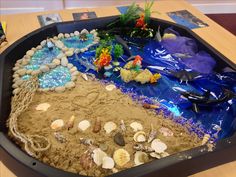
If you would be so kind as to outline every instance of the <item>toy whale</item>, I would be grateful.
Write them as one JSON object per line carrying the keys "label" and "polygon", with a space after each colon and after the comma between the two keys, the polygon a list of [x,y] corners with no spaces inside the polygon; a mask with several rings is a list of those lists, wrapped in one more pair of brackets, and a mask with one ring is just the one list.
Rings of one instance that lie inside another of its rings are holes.
{"label": "toy whale", "polygon": [[119,35],[116,35],[114,36],[116,41],[121,45],[123,45],[121,46],[125,49],[124,50],[128,56],[132,56],[132,54],[129,48],[129,46],[128,46],[126,41],[122,39]]}
{"label": "toy whale", "polygon": [[82,57],[82,59],[79,59],[78,55],[76,54],[75,53],[76,60],[74,61],[77,61],[83,66],[86,68],[85,72],[89,71],[90,69],[96,71],[96,69],[94,65],[89,62],[87,58]]}
{"label": "toy whale", "polygon": [[211,106],[226,102],[227,101],[232,100],[230,99],[236,98],[236,94],[230,90],[226,89],[223,89],[223,96],[222,96],[218,98],[212,99],[214,98],[210,98],[211,93],[209,90],[207,91],[202,95],[196,93],[183,90],[177,87],[175,87],[172,89],[179,91],[182,96],[192,103],[192,107],[194,112],[198,113],[199,111],[199,106]]}

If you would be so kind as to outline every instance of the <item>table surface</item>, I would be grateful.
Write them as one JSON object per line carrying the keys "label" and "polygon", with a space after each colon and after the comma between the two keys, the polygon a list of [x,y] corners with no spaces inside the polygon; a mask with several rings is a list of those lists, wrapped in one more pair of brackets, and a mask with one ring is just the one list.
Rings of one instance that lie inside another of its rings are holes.
{"label": "table surface", "polygon": [[[194,29],[193,31],[200,36],[211,45],[234,63],[236,64],[236,37],[232,34],[200,12],[188,3],[183,0],[171,0],[173,1],[166,0],[162,0],[164,1],[159,1],[154,4],[153,10],[160,12],[160,14],[155,13],[151,16],[174,22],[173,20],[169,18],[166,12],[168,12],[186,9],[199,18],[205,22],[208,23],[209,27]],[[119,11],[114,7],[104,7],[102,8],[91,8],[75,9],[56,11],[44,12],[32,13],[28,14],[6,15],[0,15],[0,21],[7,21],[7,31],[6,36],[8,40],[8,44],[0,49],[0,53],[1,52],[18,39],[36,29],[40,28],[38,21],[37,16],[43,14],[55,13],[59,13],[63,21],[73,21],[72,13],[76,12],[95,11],[98,17],[101,17],[115,15],[120,15]],[[236,177],[236,161],[213,168],[209,169],[193,175],[191,177]],[[15,177],[15,174],[10,171],[1,161],[0,163],[0,177]],[[141,8],[144,4],[141,3]]]}

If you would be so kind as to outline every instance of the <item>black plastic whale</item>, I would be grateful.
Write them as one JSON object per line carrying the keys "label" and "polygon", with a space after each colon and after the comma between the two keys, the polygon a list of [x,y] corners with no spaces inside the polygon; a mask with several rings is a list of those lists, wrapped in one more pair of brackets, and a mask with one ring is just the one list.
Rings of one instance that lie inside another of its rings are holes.
{"label": "black plastic whale", "polygon": [[236,98],[236,94],[233,92],[227,89],[223,89],[223,93],[221,97],[214,99],[210,97],[211,93],[210,91],[206,91],[203,95],[198,94],[193,92],[183,91],[176,89],[174,90],[178,90],[182,96],[191,102],[192,104],[193,111],[197,113],[199,112],[199,106],[211,106],[228,101],[234,98]]}
{"label": "black plastic whale", "polygon": [[129,46],[128,46],[126,41],[122,39],[119,35],[116,35],[114,36],[116,41],[121,45],[123,46],[125,52],[128,56],[132,56],[132,54],[129,48]]}

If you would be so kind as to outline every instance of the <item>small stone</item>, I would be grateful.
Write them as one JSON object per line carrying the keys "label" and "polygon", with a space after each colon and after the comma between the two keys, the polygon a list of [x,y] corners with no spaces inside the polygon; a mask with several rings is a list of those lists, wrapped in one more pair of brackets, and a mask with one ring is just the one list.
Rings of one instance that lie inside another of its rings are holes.
{"label": "small stone", "polygon": [[18,79],[15,83],[16,85],[20,86],[24,81],[22,79]]}
{"label": "small stone", "polygon": [[80,35],[79,31],[75,31],[74,34],[75,36],[79,36]]}
{"label": "small stone", "polygon": [[56,92],[61,93],[65,91],[65,87],[63,86],[59,86],[61,87],[56,87],[55,90]]}
{"label": "small stone", "polygon": [[34,46],[33,48],[30,49],[33,50],[35,52],[37,50]]}
{"label": "small stone", "polygon": [[48,103],[42,103],[36,106],[38,107],[34,108],[38,111],[47,111],[48,109],[51,105]]}
{"label": "small stone", "polygon": [[67,66],[70,70],[73,66],[73,64],[69,63],[68,62]]}
{"label": "small stone", "polygon": [[57,65],[55,63],[51,63],[47,65],[50,67],[48,68],[52,69],[56,67]]}
{"label": "small stone", "polygon": [[72,67],[70,70],[71,74],[72,73],[75,71],[77,71],[77,68],[76,67]]}
{"label": "small stone", "polygon": [[65,36],[64,34],[65,38],[69,38],[70,36],[70,34],[66,33],[65,32]]}
{"label": "small stone", "polygon": [[72,76],[71,79],[71,81],[76,81],[77,80],[77,76]]}
{"label": "small stone", "polygon": [[60,65],[61,61],[58,59],[54,59],[52,62],[57,65]]}
{"label": "small stone", "polygon": [[82,33],[89,34],[89,33],[87,29],[84,29],[80,32]]}
{"label": "small stone", "polygon": [[45,46],[46,44],[46,40],[43,40],[40,44],[41,46]]}
{"label": "small stone", "polygon": [[65,52],[66,56],[70,57],[71,56],[74,54],[73,50],[69,50]]}
{"label": "small stone", "polygon": [[63,42],[62,42],[58,40],[59,41],[55,41],[55,45],[59,48],[62,49],[64,46]]}
{"label": "small stone", "polygon": [[64,34],[63,33],[59,33],[58,36],[59,39],[64,38]]}
{"label": "small stone", "polygon": [[68,59],[66,57],[62,57],[64,58],[61,58],[61,65],[63,66],[67,66],[68,62]]}
{"label": "small stone", "polygon": [[62,50],[64,52],[68,51],[69,49],[67,47],[63,47]]}
{"label": "small stone", "polygon": [[15,95],[19,93],[21,90],[20,88],[17,88],[13,90],[13,94]]}
{"label": "small stone", "polygon": [[13,71],[15,71],[19,70],[19,67],[17,66],[16,65],[13,69]]}
{"label": "small stone", "polygon": [[31,75],[38,75],[42,72],[39,70],[36,70],[32,71]]}
{"label": "small stone", "polygon": [[23,59],[22,62],[23,67],[24,66],[28,64],[30,60],[28,59]]}
{"label": "small stone", "polygon": [[74,35],[74,33],[70,33],[70,36],[73,37]]}
{"label": "small stone", "polygon": [[108,147],[105,143],[101,143],[100,145],[99,143],[99,147],[102,151],[106,151],[108,148]]}
{"label": "small stone", "polygon": [[26,74],[31,75],[31,74],[33,70],[28,70],[27,69]]}
{"label": "small stone", "polygon": [[41,67],[40,65],[40,70],[43,72],[47,72],[51,69],[46,65],[42,65]]}
{"label": "small stone", "polygon": [[65,55],[62,53],[61,53],[56,57],[59,59],[63,58]]}
{"label": "small stone", "polygon": [[40,46],[39,44],[36,48],[37,50],[41,50],[42,48],[41,44]]}
{"label": "small stone", "polygon": [[66,88],[71,89],[69,88],[74,88],[75,87],[75,83],[72,81],[65,84],[65,86]]}
{"label": "small stone", "polygon": [[56,36],[53,37],[54,40],[58,40],[58,37]]}
{"label": "small stone", "polygon": [[114,141],[117,145],[121,146],[125,146],[125,143],[123,135],[119,132],[117,133],[116,133],[114,137]]}
{"label": "small stone", "polygon": [[77,71],[75,71],[70,75],[74,76],[78,76],[79,72]]}
{"label": "small stone", "polygon": [[12,87],[13,89],[18,88],[18,85],[17,84],[13,84]]}
{"label": "small stone", "polygon": [[15,73],[13,76],[13,78],[19,78],[19,74]]}
{"label": "small stone", "polygon": [[26,69],[21,69],[17,70],[17,73],[22,76],[26,74]]}

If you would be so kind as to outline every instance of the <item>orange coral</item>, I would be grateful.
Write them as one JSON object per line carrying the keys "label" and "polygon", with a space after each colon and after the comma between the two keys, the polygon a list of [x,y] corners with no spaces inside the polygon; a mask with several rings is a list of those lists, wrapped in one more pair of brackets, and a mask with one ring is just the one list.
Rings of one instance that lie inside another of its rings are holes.
{"label": "orange coral", "polygon": [[105,49],[102,49],[102,51],[99,57],[99,59],[98,57],[94,63],[98,68],[99,69],[100,69],[105,66],[108,66],[110,63],[112,59],[111,55],[110,54],[108,49],[107,48],[103,48]]}

